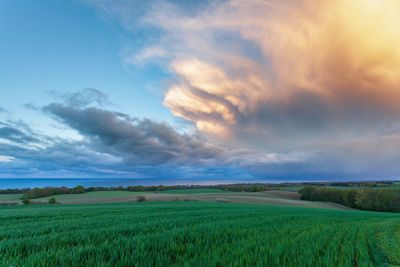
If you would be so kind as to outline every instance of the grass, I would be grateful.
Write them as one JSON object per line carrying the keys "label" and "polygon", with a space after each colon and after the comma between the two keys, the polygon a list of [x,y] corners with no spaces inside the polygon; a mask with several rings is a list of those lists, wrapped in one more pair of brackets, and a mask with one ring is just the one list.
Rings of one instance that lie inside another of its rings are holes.
{"label": "grass", "polygon": [[292,192],[272,191],[252,193],[244,192],[236,192],[214,191],[214,193],[207,193],[203,190],[199,191],[195,190],[180,190],[175,193],[171,193],[164,191],[156,193],[152,192],[139,192],[117,191],[102,191],[79,194],[69,194],[33,199],[32,201],[36,203],[48,203],[48,201],[51,197],[55,197],[58,203],[67,204],[83,204],[106,203],[133,202],[137,201],[137,196],[144,195],[147,201],[164,201],[187,200],[194,200],[212,202],[223,199],[224,201],[237,203],[254,204],[267,204],[304,207],[341,209],[346,208],[339,205],[325,202],[303,201],[298,199],[298,195]]}
{"label": "grass", "polygon": [[188,202],[149,202],[140,203],[81,205],[47,205],[4,207],[0,209],[0,266],[377,266],[400,265],[400,214],[301,208],[222,203]]}
{"label": "grass", "polygon": [[137,196],[147,194],[144,192],[140,192],[118,191],[97,191],[95,192],[90,192],[79,194],[63,194],[46,197],[34,199],[31,201],[38,202],[48,202],[49,199],[53,197],[59,202],[64,203],[96,203],[114,201],[121,201],[127,199],[135,200]]}
{"label": "grass", "polygon": [[0,202],[3,201],[20,201],[20,200],[22,196],[22,194],[0,194]]}
{"label": "grass", "polygon": [[209,189],[200,188],[196,189],[172,189],[160,191],[159,193],[168,194],[194,194],[211,193],[229,193],[230,191],[223,190],[219,189]]}
{"label": "grass", "polygon": [[279,190],[292,192],[296,192],[303,188],[303,186],[284,186],[282,187],[278,187]]}

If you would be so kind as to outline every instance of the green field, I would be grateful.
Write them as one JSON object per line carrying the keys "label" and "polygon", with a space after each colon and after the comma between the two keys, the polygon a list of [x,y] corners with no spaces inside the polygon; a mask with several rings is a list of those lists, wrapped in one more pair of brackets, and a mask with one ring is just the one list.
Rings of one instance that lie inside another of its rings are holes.
{"label": "green field", "polygon": [[71,204],[84,203],[97,203],[118,202],[122,202],[125,200],[136,200],[137,195],[138,196],[146,194],[142,192],[116,191],[97,191],[95,192],[90,192],[79,194],[64,194],[34,199],[31,201],[38,202],[42,202],[47,203],[50,198],[56,198],[58,202],[63,203]]}
{"label": "green field", "polygon": [[105,191],[91,192],[80,194],[66,194],[40,198],[32,199],[32,203],[48,203],[48,200],[53,197],[56,198],[57,202],[63,204],[86,204],[107,203],[136,202],[138,196],[144,195],[147,201],[182,201],[187,200],[194,201],[217,202],[227,202],[253,204],[267,205],[271,204],[276,205],[303,207],[317,208],[350,209],[334,203],[311,201],[303,201],[299,199],[299,195],[295,192],[271,191],[251,193],[247,192],[236,192],[208,190],[191,190],[163,191],[155,193],[153,192],[140,192],[118,191]]}
{"label": "green field", "polygon": [[22,195],[23,194],[0,194],[0,202],[5,201],[19,201],[21,199]]}
{"label": "green field", "polygon": [[146,203],[130,203],[83,205],[41,205],[6,207],[0,208],[0,266],[175,266],[381,266],[400,266],[400,214],[352,211],[237,204],[227,203],[188,202],[148,202]]}
{"label": "green field", "polygon": [[160,191],[160,193],[167,194],[195,194],[212,193],[229,193],[229,191],[218,189],[211,189],[197,188],[195,189],[171,189]]}

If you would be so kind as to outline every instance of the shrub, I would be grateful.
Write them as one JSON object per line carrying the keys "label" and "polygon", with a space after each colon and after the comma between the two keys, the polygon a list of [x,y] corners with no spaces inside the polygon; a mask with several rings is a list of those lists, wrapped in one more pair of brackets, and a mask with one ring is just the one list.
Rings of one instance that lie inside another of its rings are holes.
{"label": "shrub", "polygon": [[56,204],[57,202],[55,198],[53,197],[49,199],[48,202],[50,204]]}
{"label": "shrub", "polygon": [[26,205],[31,204],[31,203],[30,199],[25,197],[25,198],[22,199],[22,203]]}
{"label": "shrub", "polygon": [[137,202],[142,202],[146,201],[146,200],[145,196],[137,196]]}

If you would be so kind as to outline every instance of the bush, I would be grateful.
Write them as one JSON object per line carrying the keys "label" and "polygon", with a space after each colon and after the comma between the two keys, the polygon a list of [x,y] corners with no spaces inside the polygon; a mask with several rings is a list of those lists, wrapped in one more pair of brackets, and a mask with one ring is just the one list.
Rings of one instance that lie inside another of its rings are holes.
{"label": "bush", "polygon": [[23,198],[22,201],[22,203],[26,205],[31,204],[31,202],[29,198]]}
{"label": "bush", "polygon": [[146,200],[145,196],[137,196],[137,202],[142,202],[146,201]]}
{"label": "bush", "polygon": [[56,204],[57,202],[55,198],[53,197],[49,199],[48,203],[51,204]]}

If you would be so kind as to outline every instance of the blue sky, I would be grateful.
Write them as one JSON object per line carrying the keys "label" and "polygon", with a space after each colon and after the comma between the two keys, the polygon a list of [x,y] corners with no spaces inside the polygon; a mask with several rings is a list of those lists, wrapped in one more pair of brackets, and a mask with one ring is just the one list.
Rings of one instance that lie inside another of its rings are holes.
{"label": "blue sky", "polygon": [[[96,88],[110,95],[121,110],[137,116],[145,114],[152,118],[168,119],[168,112],[159,104],[162,99],[162,95],[151,92],[153,86],[157,86],[157,82],[162,82],[163,74],[159,68],[143,69],[126,67],[123,62],[125,43],[135,38],[117,23],[110,20],[102,19],[96,11],[82,1],[25,1],[19,2],[6,0],[0,3],[1,16],[0,27],[1,36],[0,49],[0,56],[5,64],[1,64],[0,71],[2,86],[0,93],[0,99],[13,99],[2,103],[5,108],[21,112],[25,112],[20,106],[27,103],[34,103],[42,105],[52,101],[49,91],[65,92],[79,90],[85,88]],[[134,46],[128,49],[136,49]]]}
{"label": "blue sky", "polygon": [[359,0],[330,2],[296,1],[227,0],[215,1],[136,1],[118,0],[22,1],[2,0],[0,8],[0,177],[93,177],[186,178],[213,179],[217,178],[309,180],[366,179],[398,179],[400,172],[397,162],[400,158],[399,85],[400,55],[397,48],[400,43],[400,8],[396,1],[384,0],[378,5]]}

